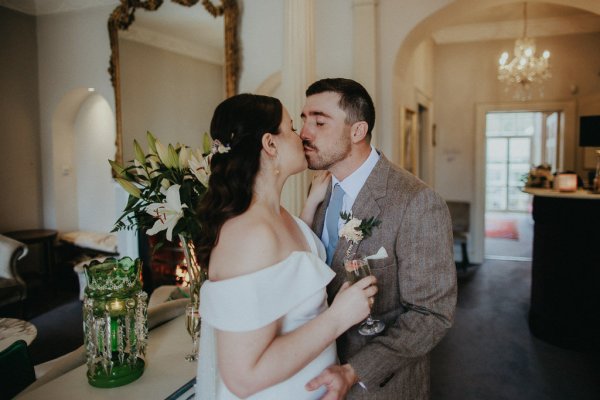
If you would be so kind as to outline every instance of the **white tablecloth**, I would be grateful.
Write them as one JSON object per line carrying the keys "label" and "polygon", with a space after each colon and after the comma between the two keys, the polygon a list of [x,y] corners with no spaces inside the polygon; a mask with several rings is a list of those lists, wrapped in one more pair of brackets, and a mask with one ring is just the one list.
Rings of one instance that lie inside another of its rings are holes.
{"label": "white tablecloth", "polygon": [[185,328],[185,316],[182,315],[150,331],[146,359],[146,366],[143,375],[137,380],[131,383],[120,387],[107,389],[94,387],[89,384],[86,376],[87,366],[83,365],[36,389],[24,394],[18,399],[154,399],[164,399],[195,376],[197,363],[185,361],[184,357],[191,351],[191,339]]}

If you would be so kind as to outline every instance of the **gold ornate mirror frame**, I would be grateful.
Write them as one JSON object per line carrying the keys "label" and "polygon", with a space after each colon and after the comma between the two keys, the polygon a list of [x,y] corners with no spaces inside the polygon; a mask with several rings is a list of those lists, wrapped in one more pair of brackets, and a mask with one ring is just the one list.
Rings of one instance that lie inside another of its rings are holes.
{"label": "gold ornate mirror frame", "polygon": [[[140,8],[150,11],[155,11],[162,5],[164,0],[120,0],[121,4],[114,9],[108,21],[108,27],[111,51],[110,64],[108,69],[114,90],[115,98],[116,130],[116,150],[115,159],[119,164],[123,165],[122,129],[121,90],[118,35],[118,30],[126,30],[134,22],[136,9]],[[238,27],[239,9],[237,0],[220,0],[221,5],[214,5],[212,0],[202,0],[202,4],[209,13],[215,17],[224,16],[225,77],[226,97],[236,94],[239,76],[240,62],[238,34]],[[200,0],[171,0],[172,2],[189,7],[196,5]]]}

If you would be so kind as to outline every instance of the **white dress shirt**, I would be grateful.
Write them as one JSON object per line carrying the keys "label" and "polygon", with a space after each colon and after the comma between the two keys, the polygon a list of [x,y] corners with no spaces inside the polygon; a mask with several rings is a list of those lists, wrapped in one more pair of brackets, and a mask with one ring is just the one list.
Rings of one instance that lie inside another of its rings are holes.
{"label": "white dress shirt", "polygon": [[[371,147],[371,151],[368,157],[362,165],[342,181],[339,181],[333,174],[331,184],[333,189],[335,184],[339,183],[344,192],[342,211],[349,213],[360,191],[380,157],[380,156],[372,145]],[[329,241],[326,224],[324,224],[323,230],[321,238],[326,248]],[[343,221],[340,217],[338,223],[338,228],[341,229]],[[324,219],[327,220],[327,214]]]}

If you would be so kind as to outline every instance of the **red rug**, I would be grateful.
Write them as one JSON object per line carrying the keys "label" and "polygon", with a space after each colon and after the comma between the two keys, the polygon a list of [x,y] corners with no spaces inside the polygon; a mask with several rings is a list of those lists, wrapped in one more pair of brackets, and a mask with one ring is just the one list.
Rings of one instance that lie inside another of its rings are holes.
{"label": "red rug", "polygon": [[519,235],[517,227],[517,221],[510,219],[505,220],[501,219],[486,219],[485,236],[491,238],[498,238],[515,240],[519,240]]}

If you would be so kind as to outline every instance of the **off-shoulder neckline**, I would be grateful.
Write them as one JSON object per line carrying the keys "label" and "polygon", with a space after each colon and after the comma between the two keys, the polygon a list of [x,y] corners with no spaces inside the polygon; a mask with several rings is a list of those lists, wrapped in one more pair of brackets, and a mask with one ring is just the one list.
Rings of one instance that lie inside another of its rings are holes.
{"label": "off-shoulder neckline", "polygon": [[300,250],[291,251],[290,254],[280,261],[274,264],[265,267],[255,271],[233,277],[215,281],[210,280],[206,280],[203,284],[210,284],[212,285],[231,281],[242,278],[246,278],[255,275],[267,272],[281,267],[286,263],[293,257],[297,255],[302,255],[311,256],[322,263],[326,266],[328,265],[317,255],[310,251]]}

